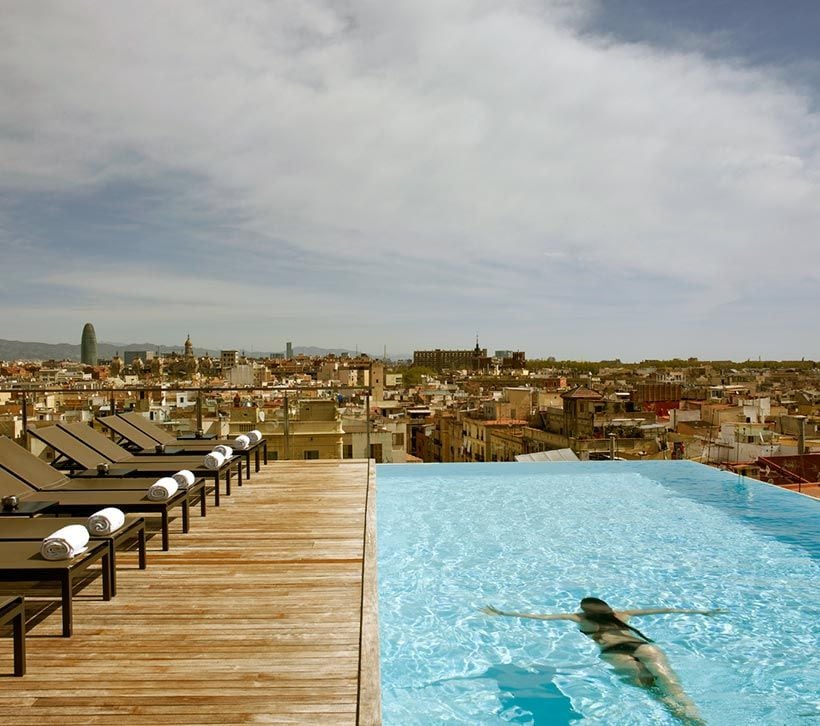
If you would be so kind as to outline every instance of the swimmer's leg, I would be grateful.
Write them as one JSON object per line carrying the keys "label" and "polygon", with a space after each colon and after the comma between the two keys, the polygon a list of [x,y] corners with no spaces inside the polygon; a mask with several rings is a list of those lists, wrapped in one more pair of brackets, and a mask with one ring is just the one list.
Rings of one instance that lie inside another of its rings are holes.
{"label": "swimmer's leg", "polygon": [[687,724],[696,725],[705,724],[694,703],[686,694],[663,652],[656,646],[647,644],[641,646],[635,651],[634,658],[638,660],[641,666],[653,679],[652,688],[657,691],[661,700],[671,713]]}

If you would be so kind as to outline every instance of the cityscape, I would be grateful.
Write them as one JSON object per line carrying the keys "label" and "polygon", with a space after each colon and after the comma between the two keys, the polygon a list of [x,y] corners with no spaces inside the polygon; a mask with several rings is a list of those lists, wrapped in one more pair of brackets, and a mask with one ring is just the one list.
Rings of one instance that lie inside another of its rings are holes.
{"label": "cityscape", "polygon": [[82,330],[79,361],[5,361],[0,366],[3,406],[2,433],[23,441],[27,427],[77,421],[92,424],[98,416],[136,410],[180,435],[202,429],[223,438],[258,428],[267,439],[272,459],[373,459],[376,463],[497,462],[562,459],[693,460],[815,495],[820,494],[820,366],[814,361],[645,361],[640,363],[528,360],[525,351],[497,350],[490,353],[476,338],[474,348],[414,350],[412,359],[396,361],[349,353],[318,355],[295,354],[292,342],[285,343],[282,353],[256,359],[234,349],[196,356],[190,335],[175,353],[127,349],[105,361],[98,358],[95,327],[87,322]]}
{"label": "cityscape", "polygon": [[522,725],[795,726],[820,722],[818,599],[820,518],[820,0],[295,0],[106,0],[2,0],[0,47],[0,725],[235,726],[266,723],[341,726]]}

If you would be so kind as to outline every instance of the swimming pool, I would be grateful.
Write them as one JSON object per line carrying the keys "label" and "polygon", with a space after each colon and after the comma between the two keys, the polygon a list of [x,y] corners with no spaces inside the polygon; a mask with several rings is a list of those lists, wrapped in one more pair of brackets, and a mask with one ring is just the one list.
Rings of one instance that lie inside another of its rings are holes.
{"label": "swimming pool", "polygon": [[659,607],[722,608],[728,612],[713,616],[668,614],[638,617],[630,621],[660,645],[687,692],[708,724],[806,724],[820,721],[818,598],[820,566],[820,502],[695,463],[643,462],[385,465],[377,467],[379,604],[384,724],[428,724],[440,721],[471,724],[530,723],[680,724],[649,690],[626,684],[599,656],[598,647],[571,622],[488,617],[478,610],[488,603],[506,610],[542,613],[576,612],[580,598],[591,594],[607,600],[616,610]]}

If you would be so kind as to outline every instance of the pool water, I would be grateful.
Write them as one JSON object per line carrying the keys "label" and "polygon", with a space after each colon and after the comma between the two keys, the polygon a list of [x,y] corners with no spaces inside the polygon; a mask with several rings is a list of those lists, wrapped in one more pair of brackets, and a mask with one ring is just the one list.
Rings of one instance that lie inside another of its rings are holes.
{"label": "pool water", "polygon": [[820,724],[818,575],[820,568],[820,502],[749,479],[689,462],[494,463],[378,466],[378,557],[383,719],[385,724],[463,723],[468,724],[681,724],[650,690],[627,684],[599,656],[598,646],[569,621],[540,621],[486,616],[479,611],[486,604],[517,612],[574,613],[582,596],[600,596],[617,610],[659,607],[727,610],[715,616],[670,614],[636,617],[630,621],[663,649],[686,692],[708,724]]}

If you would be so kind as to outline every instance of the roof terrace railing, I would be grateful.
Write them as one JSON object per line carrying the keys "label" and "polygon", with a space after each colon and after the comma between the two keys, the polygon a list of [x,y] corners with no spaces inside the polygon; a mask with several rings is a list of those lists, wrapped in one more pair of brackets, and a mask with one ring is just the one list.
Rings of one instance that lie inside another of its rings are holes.
{"label": "roof terrace railing", "polygon": [[[373,424],[370,402],[372,390],[370,386],[329,385],[325,386],[286,385],[264,386],[204,386],[184,385],[132,386],[123,387],[77,388],[66,386],[50,386],[15,388],[0,388],[0,393],[12,393],[19,399],[22,426],[21,443],[28,448],[29,404],[33,403],[37,396],[49,394],[66,394],[87,399],[107,397],[110,413],[116,413],[118,400],[131,398],[136,395],[138,400],[144,400],[147,393],[182,393],[197,394],[193,402],[195,407],[196,431],[200,434],[204,429],[203,402],[208,394],[229,397],[263,394],[277,398],[282,396],[283,423],[285,442],[285,459],[289,459],[289,421],[290,397],[294,395],[298,399],[309,393],[312,400],[338,400],[339,396],[357,395],[365,397],[363,401],[366,425],[366,451],[370,453]],[[217,419],[219,416],[219,403],[217,403]],[[317,393],[326,394],[320,397]]]}

